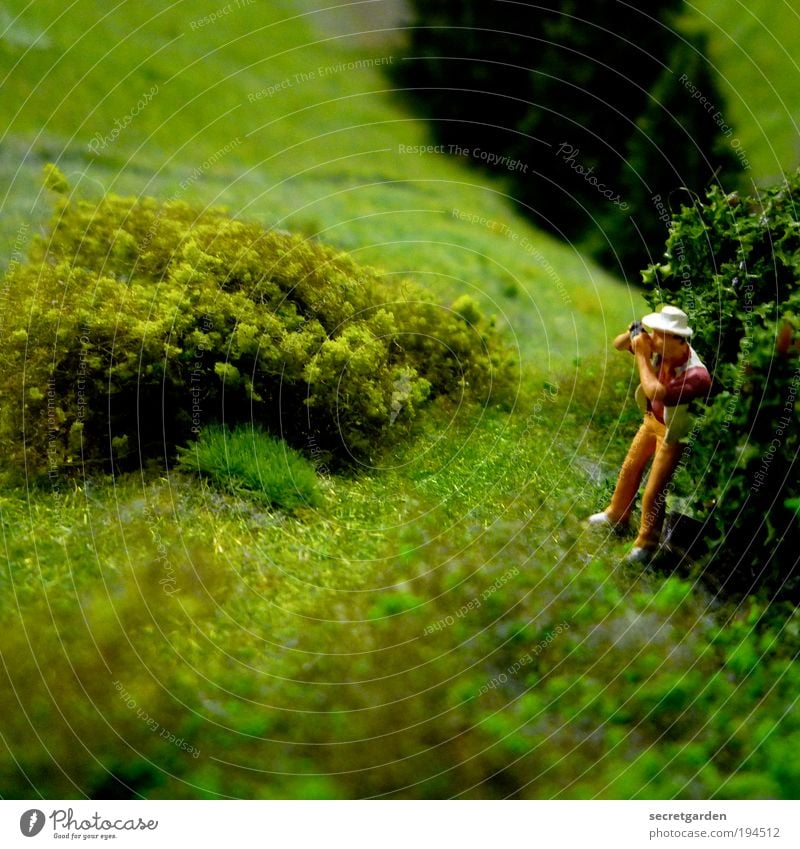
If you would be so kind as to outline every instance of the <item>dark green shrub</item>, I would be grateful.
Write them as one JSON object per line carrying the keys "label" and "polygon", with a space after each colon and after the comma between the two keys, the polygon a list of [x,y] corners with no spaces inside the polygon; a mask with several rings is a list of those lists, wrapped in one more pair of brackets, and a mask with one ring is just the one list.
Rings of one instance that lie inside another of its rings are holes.
{"label": "dark green shrub", "polygon": [[607,203],[598,214],[602,235],[593,252],[605,265],[622,267],[638,281],[640,269],[656,261],[660,255],[671,209],[691,199],[686,190],[702,191],[715,174],[735,188],[731,181],[748,162],[722,111],[723,100],[716,84],[715,74],[706,57],[707,38],[695,36],[677,40],[660,75],[653,84],[646,104],[628,138],[620,178],[622,195],[628,207],[625,211]]}
{"label": "dark green shrub", "polygon": [[217,485],[232,492],[263,500],[267,504],[290,510],[304,506],[317,506],[321,501],[315,470],[311,462],[294,449],[256,426],[240,425],[232,431],[221,425],[213,425],[203,429],[196,441],[187,446],[178,448],[178,467],[182,470],[201,474]]}
{"label": "dark green shrub", "polygon": [[709,515],[709,533],[715,548],[714,570],[726,587],[746,590],[762,586],[769,593],[800,595],[800,574],[796,567],[800,534],[794,511],[784,503],[800,496],[798,457],[800,441],[800,219],[797,206],[800,172],[756,198],[741,198],[712,188],[704,203],[684,208],[673,219],[663,265],[650,267],[644,278],[653,286],[649,299],[652,305],[669,301],[687,310],[697,331],[693,344],[712,371],[717,390],[688,453],[687,469],[696,487],[690,500],[700,516]]}
{"label": "dark green shrub", "polygon": [[107,467],[111,461],[127,467],[155,457],[173,457],[175,447],[211,423],[255,421],[301,447],[364,459],[391,435],[404,432],[418,407],[433,396],[455,392],[488,401],[500,384],[508,386],[509,365],[472,300],[464,297],[448,309],[432,302],[425,292],[407,283],[387,283],[377,271],[358,266],[347,255],[300,237],[230,218],[222,209],[197,209],[181,202],[108,196],[97,204],[66,199],[63,178],[53,170],[49,185],[62,193],[48,234],[33,244],[26,264],[16,265],[5,280],[9,293],[7,332],[0,342],[0,387],[4,400],[0,421],[0,442],[5,460],[56,480],[60,471],[80,466]]}

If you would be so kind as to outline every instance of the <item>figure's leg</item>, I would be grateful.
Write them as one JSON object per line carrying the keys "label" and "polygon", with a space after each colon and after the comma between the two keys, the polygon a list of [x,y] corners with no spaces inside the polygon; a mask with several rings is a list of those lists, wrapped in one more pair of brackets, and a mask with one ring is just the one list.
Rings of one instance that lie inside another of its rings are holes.
{"label": "figure's leg", "polygon": [[644,549],[653,549],[659,545],[666,509],[667,487],[681,458],[683,447],[680,443],[666,444],[660,435],[657,440],[657,446],[653,462],[642,499],[641,521],[638,536],[634,545]]}
{"label": "figure's leg", "polygon": [[604,512],[612,523],[619,525],[628,523],[646,464],[656,451],[656,438],[649,421],[653,416],[646,416],[645,420],[633,439],[627,455],[621,467],[616,487],[610,503]]}

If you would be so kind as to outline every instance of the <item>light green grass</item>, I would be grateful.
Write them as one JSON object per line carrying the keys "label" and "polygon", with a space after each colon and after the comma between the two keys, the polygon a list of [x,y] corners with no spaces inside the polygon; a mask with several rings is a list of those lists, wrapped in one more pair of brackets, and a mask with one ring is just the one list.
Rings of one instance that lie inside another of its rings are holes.
{"label": "light green grass", "polygon": [[180,448],[177,469],[201,475],[223,490],[288,511],[305,506],[309,507],[318,506],[321,499],[313,464],[303,455],[283,442],[255,426],[239,426],[232,431],[224,426],[214,425],[203,429],[194,442]]}

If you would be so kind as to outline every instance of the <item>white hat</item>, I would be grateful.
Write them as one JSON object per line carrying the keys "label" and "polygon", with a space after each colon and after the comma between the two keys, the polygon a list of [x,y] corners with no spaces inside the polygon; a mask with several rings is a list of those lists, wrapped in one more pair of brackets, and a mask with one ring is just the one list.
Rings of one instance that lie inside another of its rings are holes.
{"label": "white hat", "polygon": [[643,325],[649,330],[654,329],[686,338],[689,338],[693,333],[693,329],[688,326],[688,316],[683,311],[676,307],[668,305],[664,305],[660,312],[652,313],[645,316],[641,320]]}

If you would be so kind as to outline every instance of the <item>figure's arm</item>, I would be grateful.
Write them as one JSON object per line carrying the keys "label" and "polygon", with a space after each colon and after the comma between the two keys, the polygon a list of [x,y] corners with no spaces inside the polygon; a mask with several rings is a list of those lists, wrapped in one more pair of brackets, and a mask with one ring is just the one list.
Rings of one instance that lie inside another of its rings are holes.
{"label": "figure's arm", "polygon": [[659,400],[663,401],[667,393],[667,385],[660,382],[651,361],[653,351],[649,335],[645,333],[640,333],[631,341],[639,373],[641,385],[646,396],[650,400]]}
{"label": "figure's arm", "polygon": [[626,330],[615,338],[613,342],[613,345],[616,350],[623,351],[627,350],[632,352],[631,343],[630,331]]}

